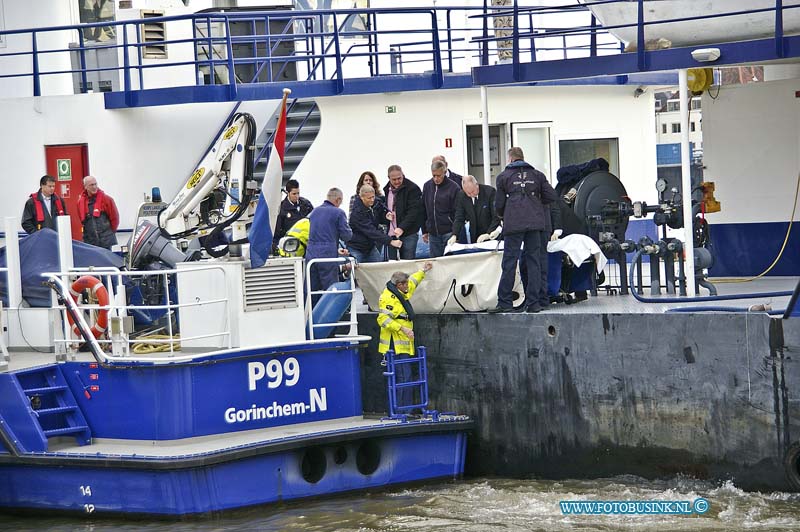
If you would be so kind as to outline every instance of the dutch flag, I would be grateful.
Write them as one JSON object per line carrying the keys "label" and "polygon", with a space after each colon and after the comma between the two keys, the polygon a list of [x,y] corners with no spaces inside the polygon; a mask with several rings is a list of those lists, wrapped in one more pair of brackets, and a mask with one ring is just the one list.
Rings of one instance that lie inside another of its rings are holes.
{"label": "dutch flag", "polygon": [[287,98],[291,91],[284,88],[281,109],[272,149],[262,183],[262,187],[251,227],[248,236],[250,243],[250,252],[251,268],[257,268],[264,265],[271,249],[273,236],[273,227],[276,220],[272,219],[271,213],[278,213],[281,198],[280,193],[282,181],[286,134],[286,106]]}

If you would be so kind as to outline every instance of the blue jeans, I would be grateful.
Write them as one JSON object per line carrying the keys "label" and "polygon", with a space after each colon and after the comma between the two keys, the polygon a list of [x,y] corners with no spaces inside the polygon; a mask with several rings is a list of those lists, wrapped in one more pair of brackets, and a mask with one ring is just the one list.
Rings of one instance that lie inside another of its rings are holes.
{"label": "blue jeans", "polygon": [[452,235],[452,231],[441,235],[437,235],[429,234],[429,238],[430,254],[432,258],[439,257],[444,255],[444,250],[448,241]]}
{"label": "blue jeans", "polygon": [[399,258],[404,260],[415,259],[416,257],[416,249],[419,236],[418,232],[413,234],[405,235],[400,238],[403,245],[399,250],[391,246],[387,246],[390,260],[396,260],[398,257],[398,250],[399,252]]}
{"label": "blue jeans", "polygon": [[353,248],[348,248],[351,256],[359,263],[370,263],[381,262],[384,260],[383,253],[374,246],[368,252],[364,252]]}
{"label": "blue jeans", "polygon": [[[504,251],[502,261],[502,272],[498,288],[498,307],[509,309],[513,307],[513,289],[517,265],[521,256],[525,261],[528,281],[525,287],[525,305],[534,305],[539,303],[542,280],[541,273],[541,255],[542,231],[533,231],[528,231],[508,234],[504,236]],[[523,253],[519,252],[524,243]]]}

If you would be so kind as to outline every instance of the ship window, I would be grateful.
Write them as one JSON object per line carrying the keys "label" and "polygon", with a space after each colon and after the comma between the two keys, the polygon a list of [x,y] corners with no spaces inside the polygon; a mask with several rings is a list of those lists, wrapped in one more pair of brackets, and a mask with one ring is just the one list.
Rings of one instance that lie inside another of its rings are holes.
{"label": "ship window", "polygon": [[670,112],[676,111],[680,111],[680,101],[678,100],[667,101],[667,111]]}
{"label": "ship window", "polygon": [[665,124],[662,124],[662,134],[666,134],[667,132],[667,124],[663,123]]}
{"label": "ship window", "polygon": [[701,107],[701,99],[699,98],[694,98],[691,100],[690,109],[693,110],[700,109]]}
{"label": "ship window", "polygon": [[681,127],[680,123],[672,123],[671,126],[671,132],[674,133],[680,133],[681,131]]}
{"label": "ship window", "polygon": [[695,132],[696,130],[696,124],[695,122],[691,122],[690,125],[690,130],[691,132]]}
{"label": "ship window", "polygon": [[615,175],[619,176],[619,151],[617,138],[602,138],[598,139],[559,140],[559,161],[560,167],[575,164],[581,164],[596,158],[603,158],[609,162],[609,171]]}
{"label": "ship window", "polygon": [[[142,50],[144,58],[157,59],[167,59],[166,28],[164,22],[150,22],[139,25],[140,31],[140,42],[144,44]],[[141,18],[145,19],[165,16],[163,11],[149,10],[141,10]]]}

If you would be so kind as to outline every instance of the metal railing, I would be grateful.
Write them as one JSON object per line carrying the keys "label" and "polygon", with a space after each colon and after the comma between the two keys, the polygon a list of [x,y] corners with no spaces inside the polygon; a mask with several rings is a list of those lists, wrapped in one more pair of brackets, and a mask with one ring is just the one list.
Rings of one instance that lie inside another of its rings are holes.
{"label": "metal railing", "polygon": [[[240,88],[286,83],[282,74],[295,70],[298,83],[319,82],[311,92],[328,95],[342,93],[350,80],[359,79],[361,92],[381,92],[381,81],[392,76],[392,60],[401,62],[396,71],[429,79],[430,83],[414,88],[441,88],[446,74],[468,74],[473,67],[488,66],[506,60],[515,66],[526,63],[621,54],[620,40],[611,35],[627,29],[637,37],[630,42],[644,43],[647,31],[666,25],[704,23],[712,19],[735,20],[743,16],[771,17],[775,57],[798,53],[784,48],[784,20],[793,19],[800,4],[793,0],[768,0],[749,9],[722,8],[714,12],[645,19],[645,0],[601,0],[547,7],[531,5],[520,0],[509,6],[471,6],[387,8],[299,11],[256,11],[198,14],[1,31],[6,47],[0,50],[0,91],[17,96],[88,92],[89,77],[112,77],[112,91],[123,91],[128,105],[136,105],[135,91],[180,87],[206,85],[224,90],[213,98],[239,99]],[[600,25],[588,8],[597,11],[613,3],[629,8],[632,16],[623,23]],[[145,26],[162,23],[171,39],[145,40]],[[113,38],[103,43],[86,38],[97,28],[113,28]],[[165,58],[146,58],[145,49],[154,46],[169,50]],[[645,46],[636,47],[638,70],[648,69]],[[104,53],[114,59],[105,64],[90,65],[90,57]],[[353,31],[352,20],[364,20],[364,30]],[[247,28],[246,35],[235,34],[232,28]],[[579,70],[570,77],[582,77]],[[687,10],[695,5],[687,0]]]}
{"label": "metal railing", "polygon": [[[106,362],[149,362],[166,363],[189,361],[207,353],[176,355],[176,343],[211,338],[224,338],[228,349],[232,348],[230,327],[231,321],[231,308],[227,297],[180,303],[170,298],[169,288],[173,278],[179,283],[179,276],[201,271],[216,270],[222,275],[219,286],[227,286],[226,272],[222,266],[208,265],[190,269],[147,271],[121,271],[115,268],[74,268],[67,272],[48,272],[41,275],[58,283],[65,295],[65,305],[74,306],[72,314],[79,323],[76,327],[85,333],[83,340],[75,338],[69,324],[67,306],[56,307],[62,314],[62,338],[53,339],[55,344],[64,346],[64,352],[71,345],[84,341],[88,342]],[[124,318],[133,310],[164,311],[166,338],[147,338],[143,337],[125,338],[112,334],[109,340],[100,340],[88,334],[90,327],[83,313],[106,311],[110,318]],[[198,335],[177,337],[172,322],[181,308],[221,306],[224,319],[220,331]],[[126,280],[156,276],[161,278],[164,289],[164,303],[153,305],[126,305]],[[85,304],[78,305],[69,297],[71,280],[84,275],[92,276],[101,280],[109,295],[109,305]],[[162,356],[155,357],[139,356],[132,354],[131,345],[141,343],[169,346]],[[104,352],[103,345],[111,345],[114,352],[110,355]]]}
{"label": "metal railing", "polygon": [[[320,328],[335,328],[341,326],[349,326],[348,336],[353,337],[358,336],[357,326],[356,293],[354,276],[352,272],[355,265],[354,258],[337,257],[339,258],[324,258],[312,259],[306,262],[306,291],[305,304],[307,328],[309,340],[316,340],[316,330]],[[349,321],[322,322],[314,323],[313,308],[316,301],[315,296],[322,296],[327,294],[333,296],[340,296],[344,294],[350,294],[349,315]],[[324,264],[332,265],[350,265],[350,274],[347,278],[349,289],[336,291],[324,290],[312,290],[312,268],[317,267]]]}
{"label": "metal railing", "polygon": [[[471,67],[489,63],[480,59],[487,56],[493,42],[482,28],[498,9],[476,6],[430,8],[387,8],[303,11],[258,11],[197,14],[2,31],[8,47],[0,50],[0,83],[26,78],[33,96],[47,95],[59,87],[58,82],[47,88],[46,80],[59,78],[73,92],[88,92],[89,76],[111,76],[123,92],[191,85],[226,86],[230,100],[236,100],[239,86],[263,83],[281,83],[283,74],[294,67],[299,81],[332,81],[340,91],[347,79],[384,76],[390,73],[392,49],[403,48],[405,73],[432,75],[438,80],[446,73],[468,73]],[[146,41],[144,27],[161,23],[172,38]],[[113,28],[113,38],[101,43],[86,38],[94,28]],[[162,47],[169,52],[161,59],[148,59],[144,51],[151,46]],[[90,65],[89,57],[104,52],[114,60],[108,64]],[[532,11],[518,30],[533,35],[535,21]],[[350,27],[355,17],[365,20],[365,30],[353,31]],[[232,27],[247,28],[249,35],[232,34]],[[237,79],[237,72],[246,71],[257,75]],[[292,51],[280,56],[281,46]],[[523,48],[523,52],[532,53],[532,48]],[[574,6],[562,12],[576,11]],[[563,11],[551,10],[548,15]]]}

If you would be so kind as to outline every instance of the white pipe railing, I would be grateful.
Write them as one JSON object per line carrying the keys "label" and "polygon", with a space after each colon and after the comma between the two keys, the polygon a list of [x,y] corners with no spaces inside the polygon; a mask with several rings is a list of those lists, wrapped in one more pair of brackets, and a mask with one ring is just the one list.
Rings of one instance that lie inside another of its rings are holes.
{"label": "white pipe railing", "polygon": [[[226,272],[222,266],[209,265],[185,270],[134,271],[134,272],[123,271],[110,267],[73,268],[68,272],[48,272],[41,275],[57,282],[65,294],[65,303],[74,310],[79,322],[78,328],[89,333],[89,326],[82,311],[93,310],[107,310],[111,316],[118,317],[126,316],[130,309],[151,310],[166,310],[168,339],[130,339],[126,342],[129,353],[131,344],[144,342],[150,344],[169,344],[168,361],[183,361],[207,355],[203,353],[176,357],[174,346],[176,340],[172,324],[172,317],[177,310],[181,308],[214,305],[224,305],[225,322],[222,331],[188,337],[181,337],[182,342],[215,337],[225,337],[228,350],[232,347],[230,327],[231,321],[231,311],[228,297],[183,303],[172,303],[169,297],[170,275],[207,270],[218,270],[222,275],[222,286],[227,286]],[[165,293],[166,303],[161,305],[126,305],[124,298],[121,302],[116,295],[125,288],[124,278],[147,277],[162,276]],[[92,275],[105,280],[104,285],[111,288],[108,305],[76,305],[69,294],[68,278],[83,275]],[[115,361],[164,362],[165,358],[109,355],[102,351],[100,344],[112,344],[115,340],[98,340],[88,333],[90,342],[106,361]],[[63,339],[54,339],[55,344],[71,344],[75,342],[72,336],[66,316],[63,322]],[[56,309],[66,314],[66,307],[60,307]]]}
{"label": "white pipe railing", "polygon": [[[358,336],[357,325],[356,294],[354,276],[355,260],[351,257],[337,257],[335,258],[323,258],[313,259],[306,262],[306,297],[305,308],[307,316],[307,321],[310,340],[315,340],[315,329],[328,326],[335,327],[345,325],[351,326],[347,336]],[[323,263],[350,264],[351,270],[348,279],[350,287],[346,290],[342,290],[334,292],[340,294],[351,293],[350,312],[350,320],[343,322],[335,322],[314,324],[313,314],[312,295],[322,295],[327,293],[335,293],[328,290],[311,291],[311,268],[316,265]]]}

